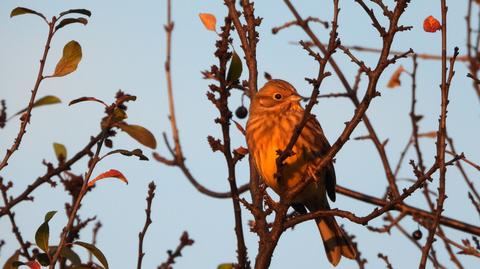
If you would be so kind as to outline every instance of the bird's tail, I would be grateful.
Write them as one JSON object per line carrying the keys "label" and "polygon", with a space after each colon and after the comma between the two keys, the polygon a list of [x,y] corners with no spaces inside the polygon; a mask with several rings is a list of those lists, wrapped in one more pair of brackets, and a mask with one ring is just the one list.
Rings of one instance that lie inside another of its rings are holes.
{"label": "bird's tail", "polygon": [[356,255],[356,251],[353,247],[351,242],[345,234],[341,227],[337,223],[334,217],[325,217],[316,219],[317,225],[324,243],[325,251],[328,259],[332,265],[336,266],[340,262],[341,256],[343,256],[350,259],[354,259]]}

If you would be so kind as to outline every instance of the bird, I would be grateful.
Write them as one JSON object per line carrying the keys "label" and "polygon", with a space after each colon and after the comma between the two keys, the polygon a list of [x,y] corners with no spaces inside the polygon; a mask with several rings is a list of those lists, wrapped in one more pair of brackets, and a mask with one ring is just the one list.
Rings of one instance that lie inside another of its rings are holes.
{"label": "bird", "polygon": [[[325,155],[331,147],[319,123],[313,115],[309,117],[297,140],[292,149],[292,155],[285,159],[284,166],[281,171],[281,183],[279,183],[276,176],[277,170],[276,160],[278,156],[278,151],[286,148],[291,138],[295,128],[303,118],[304,112],[300,102],[303,98],[289,82],[279,79],[271,79],[252,97],[250,105],[250,114],[246,127],[246,138],[249,151],[254,160],[255,168],[265,184],[280,195],[285,191],[290,190],[303,180],[306,176],[310,176],[314,179],[294,199],[291,205],[298,213],[307,213],[306,208],[311,212],[330,209],[327,196],[334,202],[335,194],[336,177],[333,162],[329,162],[321,171],[317,171],[315,163]],[[315,218],[315,220],[323,241],[326,255],[330,263],[335,266],[340,262],[342,256],[351,259],[356,258],[356,252],[351,242],[333,216]]]}

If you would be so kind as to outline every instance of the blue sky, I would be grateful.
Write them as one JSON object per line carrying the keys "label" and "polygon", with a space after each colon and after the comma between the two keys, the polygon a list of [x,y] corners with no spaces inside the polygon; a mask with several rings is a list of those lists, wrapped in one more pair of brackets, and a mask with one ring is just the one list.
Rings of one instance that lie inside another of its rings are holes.
{"label": "blue sky", "polygon": [[[93,14],[87,26],[75,25],[61,30],[53,41],[46,69],[47,74],[53,71],[66,43],[74,39],[82,45],[83,58],[77,71],[68,76],[44,81],[38,96],[55,95],[62,99],[63,104],[36,109],[20,149],[11,159],[1,176],[16,183],[10,194],[16,195],[45,170],[41,160],[54,161],[52,142],[65,143],[71,156],[83,147],[91,136],[99,132],[99,121],[103,115],[102,107],[89,102],[68,108],[68,101],[83,96],[93,96],[110,102],[118,88],[137,96],[138,100],[130,105],[128,122],[145,126],[153,132],[159,142],[158,151],[167,156],[161,137],[162,132],[170,133],[164,70],[166,1],[4,1],[0,2],[0,98],[6,100],[10,114],[26,106],[36,75],[48,28],[36,16],[22,16],[9,19],[10,10],[18,6],[25,6],[43,13],[49,17],[71,8],[88,8]],[[157,185],[157,194],[153,204],[152,223],[145,241],[144,268],[154,268],[166,258],[165,250],[176,246],[182,231],[187,230],[195,241],[177,261],[176,268],[215,268],[219,263],[235,261],[235,244],[231,201],[213,199],[196,192],[177,169],[164,166],[154,161],[141,162],[133,158],[115,156],[104,161],[96,168],[96,174],[112,168],[123,171],[131,183],[127,186],[114,180],[101,182],[86,198],[80,212],[82,218],[97,215],[103,224],[98,240],[112,268],[133,268],[136,264],[138,234],[144,223],[145,197],[148,183],[153,180]],[[220,129],[212,122],[217,113],[205,96],[209,82],[202,79],[200,72],[217,62],[213,55],[216,35],[204,29],[197,14],[207,12],[216,15],[219,21],[227,13],[222,1],[205,1],[173,1],[173,17],[174,21],[172,67],[177,116],[183,148],[191,171],[206,187],[221,191],[228,189],[223,159],[221,155],[212,153],[206,141],[208,135],[220,136]],[[311,88],[303,78],[316,76],[319,67],[301,48],[289,43],[308,39],[299,28],[291,28],[272,36],[271,29],[293,18],[282,1],[257,1],[256,15],[263,17],[257,54],[259,74],[269,72],[273,77],[288,80],[305,96]],[[374,99],[368,114],[381,139],[389,139],[387,150],[391,164],[395,165],[411,131],[409,119],[410,79],[402,75],[403,86],[394,90],[385,87],[389,77],[400,63],[410,70],[412,60],[403,60],[386,71],[378,86],[383,97]],[[458,63],[452,86],[448,118],[450,135],[455,138],[457,149],[476,162],[480,161],[480,145],[477,140],[480,133],[478,99],[471,87],[464,64]],[[339,184],[380,197],[387,184],[379,158],[371,142],[350,140],[337,156],[336,167]],[[274,256],[271,268],[329,268],[317,230],[312,222],[301,224],[283,235]],[[376,257],[378,252],[387,254],[395,268],[410,268],[418,266],[419,253],[410,242],[394,230],[390,236],[369,233],[363,226],[340,220],[348,231],[356,235],[369,268],[383,268],[385,264]],[[60,185],[54,190],[44,185],[34,193],[35,203],[26,202],[15,207],[16,217],[25,239],[33,240],[35,231],[47,210],[61,211],[51,222],[52,242],[68,220],[63,213],[66,198]],[[412,31],[398,34],[393,49],[404,51],[411,47],[419,53],[440,54],[440,33],[428,34],[422,31],[422,20],[429,15],[440,17],[439,1],[414,1],[400,22],[414,26]],[[425,116],[420,125],[422,133],[436,129],[439,110],[440,61],[421,61],[418,72],[418,113]],[[381,46],[381,41],[360,6],[352,1],[341,1],[339,37],[344,45]],[[478,225],[478,217],[467,198],[463,180],[455,169],[449,169],[445,215]],[[349,100],[325,99],[314,110],[330,141],[335,140],[354,111]],[[450,1],[448,42],[449,52],[459,45],[461,54],[465,53],[465,23],[466,1]],[[331,1],[305,1],[294,1],[301,14],[331,20]],[[0,257],[1,265],[17,246],[7,218],[0,219],[0,238],[7,240]],[[358,215],[370,213],[372,206],[340,196],[332,206],[353,211]],[[0,131],[0,153],[10,146],[18,130],[19,121],[17,117]],[[151,152],[123,133],[114,139],[114,147],[130,149],[141,147],[149,157]],[[251,260],[255,258],[257,237],[248,231],[247,221],[252,217],[244,211],[244,225]],[[339,52],[336,57],[351,83],[357,68]],[[435,148],[434,139],[421,139],[427,165],[432,165]],[[322,93],[344,91],[338,80],[332,75],[321,88]],[[247,182],[248,168],[243,161],[237,168],[239,183]],[[377,54],[355,53],[369,65],[376,64]],[[413,195],[406,203],[426,207],[422,195]],[[244,139],[236,130],[232,130],[234,146],[246,145]],[[438,241],[439,259],[450,268],[449,259]],[[413,178],[406,161],[398,177]],[[328,32],[319,26],[313,26],[321,40],[327,40]],[[85,172],[86,164],[85,159],[71,168],[77,173]],[[468,236],[446,228],[447,233],[457,241]],[[472,268],[477,261],[469,257],[462,258],[466,268]],[[232,96],[231,110],[240,105],[240,94]],[[343,261],[337,268],[355,268],[352,261]],[[403,223],[410,232],[418,226],[406,219]],[[365,128],[359,125],[352,137],[366,134]],[[82,235],[84,240],[90,240],[92,230],[86,229]],[[408,152],[406,160],[414,158],[413,152]],[[236,37],[233,46],[241,51]],[[382,224],[381,219],[371,222],[377,226]],[[259,86],[266,81],[260,75]],[[473,169],[467,168],[468,172],[475,176]],[[394,1],[384,1],[391,6]]]}

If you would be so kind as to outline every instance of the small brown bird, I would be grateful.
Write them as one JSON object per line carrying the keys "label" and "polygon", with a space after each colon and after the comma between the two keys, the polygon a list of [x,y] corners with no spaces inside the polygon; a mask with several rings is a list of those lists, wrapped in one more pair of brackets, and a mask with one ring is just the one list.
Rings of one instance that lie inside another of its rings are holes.
{"label": "small brown bird", "polygon": [[[276,165],[277,151],[285,149],[297,124],[301,121],[304,111],[299,102],[302,98],[291,84],[283,80],[276,79],[268,81],[253,98],[250,107],[250,115],[246,128],[246,137],[249,150],[253,157],[258,172],[266,184],[276,192],[280,193],[280,187],[275,176],[277,169]],[[315,179],[296,197],[292,207],[301,213],[306,213],[305,207],[312,212],[318,210],[330,208],[328,203],[327,196],[335,202],[335,192],[336,178],[333,163],[329,163],[323,170],[317,172],[313,163],[329,151],[330,146],[319,123],[315,118],[311,117],[307,122],[293,148],[293,155],[285,160],[285,166],[282,171],[282,179],[287,185],[282,188],[289,190],[295,186],[308,174]],[[354,260],[356,253],[350,241],[336,222],[335,218],[332,216],[315,219],[322,238],[328,260],[335,266],[339,263],[341,255]]]}

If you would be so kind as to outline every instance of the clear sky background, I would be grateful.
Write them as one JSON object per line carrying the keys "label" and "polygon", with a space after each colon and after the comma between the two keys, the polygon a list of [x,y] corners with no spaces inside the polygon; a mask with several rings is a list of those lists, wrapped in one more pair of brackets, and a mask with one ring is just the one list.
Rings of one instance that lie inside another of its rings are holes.
{"label": "clear sky background", "polygon": [[[35,109],[21,146],[2,173],[3,178],[14,181],[15,186],[9,193],[15,196],[45,171],[42,160],[55,161],[52,142],[65,143],[71,156],[86,145],[90,136],[98,133],[103,108],[91,102],[68,107],[68,101],[83,96],[94,96],[111,103],[118,88],[137,96],[139,100],[129,105],[129,123],[140,124],[153,131],[159,143],[157,151],[168,156],[161,138],[162,131],[170,132],[164,70],[166,1],[0,1],[0,99],[6,99],[9,115],[25,107],[35,80],[48,29],[37,16],[21,16],[9,19],[10,10],[18,6],[30,7],[50,17],[70,8],[88,8],[93,14],[87,26],[75,25],[61,30],[53,41],[46,68],[46,75],[53,71],[65,44],[72,39],[82,44],[83,58],[77,71],[66,77],[47,80],[41,86],[38,96],[55,95],[62,99],[63,104]],[[167,167],[154,161],[144,162],[121,156],[114,156],[97,165],[96,174],[112,168],[121,170],[130,181],[129,186],[114,180],[101,182],[84,200],[80,213],[83,218],[97,216],[103,225],[98,238],[98,246],[106,255],[112,268],[134,268],[137,258],[138,234],[145,221],[145,199],[148,183],[154,179],[157,187],[152,216],[153,220],[144,243],[144,268],[154,268],[166,259],[166,250],[176,247],[182,231],[187,230],[195,241],[176,262],[175,268],[216,268],[217,264],[236,261],[233,212],[230,200],[216,200],[198,193],[176,168]],[[218,61],[213,56],[216,35],[204,29],[197,14],[206,12],[215,14],[220,22],[227,10],[221,1],[204,1],[173,1],[173,17],[174,21],[172,67],[177,115],[181,139],[188,165],[197,179],[212,190],[226,191],[228,187],[222,155],[212,153],[206,141],[208,135],[220,136],[219,127],[212,121],[218,114],[205,96],[209,82],[202,79],[200,72]],[[268,71],[273,77],[288,80],[304,95],[308,95],[311,88],[303,78],[316,76],[319,67],[301,48],[289,42],[308,39],[300,29],[293,27],[273,36],[270,29],[294,18],[282,1],[256,1],[256,15],[263,17],[258,48],[259,86],[264,84],[263,72]],[[374,99],[368,114],[381,139],[389,139],[386,149],[393,167],[411,132],[409,116],[410,80],[407,75],[402,76],[403,87],[392,90],[385,87],[389,77],[400,64],[411,70],[411,60],[407,59],[388,69],[378,85],[383,97]],[[466,75],[467,71],[463,63],[458,63],[452,86],[448,118],[449,132],[456,142],[457,149],[478,163],[480,158],[479,102]],[[337,156],[336,169],[339,184],[379,197],[383,195],[387,184],[379,158],[372,142],[350,140]],[[284,234],[274,254],[271,268],[330,268],[314,222],[307,222]],[[363,255],[368,261],[367,268],[384,268],[385,264],[377,258],[378,251],[388,255],[395,268],[414,268],[418,266],[421,253],[395,229],[391,235],[369,233],[365,227],[339,219],[348,231],[356,235]],[[35,231],[48,210],[60,211],[51,222],[51,239],[54,243],[67,220],[63,204],[68,200],[61,185],[54,190],[45,185],[34,191],[35,203],[24,202],[15,207],[17,221],[25,238],[33,242]],[[440,1],[417,0],[413,2],[400,22],[414,26],[412,31],[398,34],[393,46],[395,50],[405,51],[411,47],[419,53],[440,54],[440,33],[428,34],[422,30],[423,19],[430,14],[440,18]],[[418,72],[418,113],[425,116],[420,124],[421,132],[434,131],[438,123],[440,92],[440,61],[421,61]],[[381,41],[360,6],[353,1],[341,2],[339,37],[345,45],[380,46]],[[468,199],[465,184],[456,170],[451,168],[448,175],[445,215],[478,225],[478,216]],[[350,100],[324,99],[314,110],[330,142],[337,138],[354,110]],[[466,1],[449,0],[448,40],[449,54],[459,45],[461,54],[465,53],[465,23]],[[312,16],[331,21],[331,1],[294,1],[303,17]],[[0,237],[8,243],[1,249],[0,264],[17,248],[8,219],[3,217],[0,221]],[[359,215],[370,213],[372,206],[338,195],[335,207],[350,210]],[[0,152],[4,153],[18,132],[19,120],[15,117],[0,132]],[[256,252],[257,236],[249,231],[247,224],[252,218],[244,209],[244,225],[249,256],[253,260]],[[129,149],[142,148],[149,157],[152,151],[144,148],[122,132],[114,140],[115,147]],[[427,166],[432,165],[435,148],[434,139],[421,139]],[[351,83],[357,68],[338,52],[336,57]],[[345,91],[333,75],[321,88],[322,93]],[[237,168],[239,184],[247,182],[248,170],[245,160]],[[407,161],[415,156],[409,151],[399,177],[413,178]],[[444,243],[436,242],[439,258],[449,268],[453,267],[442,247]],[[371,67],[377,62],[377,54],[355,53]],[[426,208],[421,193],[407,199],[407,203]],[[244,138],[233,128],[233,146],[245,145]],[[478,259],[461,257],[466,268],[478,267]],[[329,32],[317,25],[313,27],[323,42],[327,40]],[[447,233],[456,241],[470,236],[446,228]],[[87,166],[83,160],[71,168],[76,173],[83,173]],[[233,111],[240,103],[240,94],[235,93],[230,104]],[[352,261],[344,260],[337,268],[356,268]],[[82,240],[91,241],[91,225],[82,235]],[[360,124],[352,137],[366,134],[365,128]],[[410,232],[418,226],[406,219],[403,223]],[[467,167],[474,180],[478,180],[478,173]],[[370,224],[383,225],[380,217]],[[399,181],[401,188],[408,185],[405,181]],[[236,38],[233,45],[241,52]],[[394,1],[384,1],[392,7]]]}

